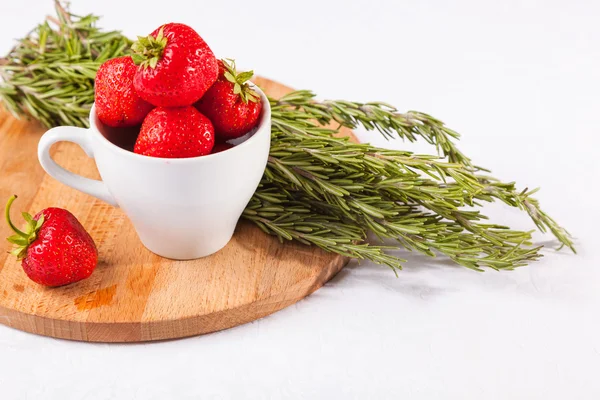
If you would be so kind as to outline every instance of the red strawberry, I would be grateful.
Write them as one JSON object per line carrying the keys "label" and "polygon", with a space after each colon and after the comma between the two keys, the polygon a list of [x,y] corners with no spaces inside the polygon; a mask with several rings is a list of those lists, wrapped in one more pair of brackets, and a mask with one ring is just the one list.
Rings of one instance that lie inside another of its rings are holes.
{"label": "red strawberry", "polygon": [[112,127],[129,127],[139,125],[154,106],[141,99],[134,90],[133,81],[137,68],[130,56],[124,56],[106,61],[99,67],[95,82],[95,107],[98,118],[105,124]]}
{"label": "red strawberry", "polygon": [[132,57],[136,64],[141,64],[134,78],[134,86],[141,97],[156,106],[173,107],[189,106],[202,97],[212,84],[216,81],[218,74],[217,60],[209,47],[199,35],[193,29],[186,25],[177,23],[170,23],[160,27],[147,37],[138,37],[138,41],[131,48],[136,52]]}
{"label": "red strawberry", "polygon": [[213,148],[211,154],[219,153],[220,152],[225,151],[234,147],[234,146],[228,143],[216,143]]}
{"label": "red strawberry", "polygon": [[261,98],[246,82],[253,76],[253,71],[236,73],[235,64],[231,59],[231,65],[224,60],[219,62],[219,77],[215,83],[195,106],[210,119],[214,126],[217,137],[224,140],[240,137],[252,130],[258,123],[262,107]]}
{"label": "red strawberry", "polygon": [[209,119],[204,116],[192,106],[176,108],[157,107],[149,113],[143,123],[138,137],[134,147],[134,152],[143,155],[162,158],[184,158],[195,157],[209,154],[213,148],[215,140],[213,127]]}
{"label": "red strawberry", "polygon": [[48,208],[41,211],[32,218],[27,212],[22,214],[28,224],[26,231],[21,231],[14,226],[9,217],[10,207],[17,196],[11,196],[5,210],[7,222],[15,234],[8,238],[10,242],[18,246],[12,253],[22,260],[22,267],[29,278],[35,282],[47,286],[60,286],[76,282],[89,277],[97,266],[98,254],[93,240],[76,218],[69,211],[58,208]]}

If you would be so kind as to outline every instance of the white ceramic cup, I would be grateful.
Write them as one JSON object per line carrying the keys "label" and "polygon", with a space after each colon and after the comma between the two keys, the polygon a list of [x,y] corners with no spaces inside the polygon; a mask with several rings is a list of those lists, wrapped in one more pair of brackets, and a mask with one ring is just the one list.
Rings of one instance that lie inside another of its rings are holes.
{"label": "white ceramic cup", "polygon": [[[42,137],[38,146],[38,159],[47,173],[64,184],[114,206],[122,208],[133,224],[144,246],[160,256],[179,260],[200,258],[215,253],[226,245],[232,236],[238,220],[257,187],[264,172],[270,147],[271,113],[268,99],[258,87],[253,87],[261,96],[263,107],[258,127],[254,134],[242,143],[226,151],[201,157],[181,159],[154,158],[133,153],[114,144],[101,133],[107,129],[98,121],[93,106],[90,113],[90,128],[58,127],[49,130]],[[64,169],[52,159],[49,152],[52,145],[63,140],[80,145],[88,156],[94,158],[102,181],[85,178]]]}

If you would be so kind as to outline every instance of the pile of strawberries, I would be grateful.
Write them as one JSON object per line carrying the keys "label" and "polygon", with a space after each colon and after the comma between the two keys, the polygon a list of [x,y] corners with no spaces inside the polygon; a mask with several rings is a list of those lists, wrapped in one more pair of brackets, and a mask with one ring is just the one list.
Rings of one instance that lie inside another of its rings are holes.
{"label": "pile of strawberries", "polygon": [[[201,156],[231,148],[227,141],[247,134],[257,126],[262,108],[261,97],[247,84],[253,72],[237,73],[234,62],[218,61],[204,40],[191,28],[183,24],[171,23],[162,26],[147,37],[140,37],[132,47],[134,54],[109,60],[99,67],[96,79],[95,100],[96,113],[101,122],[128,136],[133,130],[137,135],[134,152],[147,156],[165,158],[185,158]],[[24,230],[18,229],[10,220],[10,208],[16,196],[8,201],[5,211],[6,220],[13,233],[8,239],[15,247],[12,253],[20,259],[24,270],[30,279],[45,286],[61,286],[87,278],[93,273],[98,261],[98,251],[93,240],[73,214],[61,208],[47,208],[32,216],[23,212],[27,225]]]}
{"label": "pile of strawberries", "polygon": [[135,153],[153,157],[168,158],[185,158],[201,156],[231,148],[227,141],[245,135],[257,126],[262,107],[261,98],[248,84],[253,71],[237,73],[234,61],[217,60],[210,48],[197,32],[187,25],[176,23],[169,23],[160,27],[146,37],[139,37],[132,47],[133,55],[111,59],[100,66],[97,74],[95,88],[95,107],[97,116],[102,123],[113,128],[140,127],[134,149]]}

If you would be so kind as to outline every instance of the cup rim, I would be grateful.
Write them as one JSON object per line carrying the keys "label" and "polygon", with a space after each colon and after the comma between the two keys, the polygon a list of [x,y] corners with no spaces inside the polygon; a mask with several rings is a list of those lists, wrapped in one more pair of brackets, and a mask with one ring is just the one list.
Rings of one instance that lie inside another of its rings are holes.
{"label": "cup rim", "polygon": [[259,123],[254,134],[239,144],[231,148],[221,152],[194,157],[184,158],[169,158],[153,157],[135,153],[132,151],[121,148],[110,141],[101,133],[96,123],[95,108],[95,103],[92,105],[89,116],[90,126],[89,130],[93,132],[98,137],[103,145],[114,151],[142,162],[155,163],[172,163],[181,164],[197,162],[207,162],[220,157],[227,157],[244,150],[254,141],[258,140],[259,136],[270,134],[270,129],[268,129],[271,123],[271,109],[269,101],[264,92],[253,82],[249,82],[254,90],[259,94],[262,101],[262,107]]}

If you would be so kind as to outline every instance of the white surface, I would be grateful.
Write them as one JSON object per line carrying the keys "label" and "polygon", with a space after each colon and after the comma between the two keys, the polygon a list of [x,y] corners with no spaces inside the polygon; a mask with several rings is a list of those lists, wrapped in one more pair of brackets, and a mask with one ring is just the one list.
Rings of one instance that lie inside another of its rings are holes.
{"label": "white surface", "polygon": [[[170,259],[187,260],[208,256],[220,250],[230,241],[240,217],[257,188],[263,175],[269,154],[271,133],[271,110],[266,96],[260,89],[256,88],[264,104],[256,131],[245,141],[226,152],[199,157],[174,160],[165,158],[146,157],[121,148],[110,142],[105,135],[108,128],[98,120],[94,105],[90,111],[90,129],[85,129],[69,126],[56,127],[44,133],[38,144],[38,158],[41,165],[48,174],[64,184],[114,206],[120,207],[132,222],[144,246],[156,254]],[[66,170],[53,160],[50,154],[51,145],[63,141],[77,143],[88,156],[94,158],[102,180],[89,179]],[[242,170],[244,179],[239,179]]]}
{"label": "white surface", "polygon": [[[324,97],[388,101],[403,109],[423,110],[437,116],[463,134],[462,150],[506,180],[517,179],[521,186],[543,186],[539,196],[545,208],[576,235],[579,256],[547,250],[545,259],[519,271],[478,273],[408,253],[406,270],[397,279],[388,269],[367,264],[347,267],[330,284],[298,304],[257,322],[212,335],[162,343],[131,345],[86,344],[50,339],[0,327],[0,385],[3,399],[293,399],[297,398],[350,399],[596,399],[600,397],[600,274],[597,253],[597,141],[600,104],[600,3],[592,1],[546,1],[460,2],[350,1],[341,2],[307,1],[200,2],[171,0],[167,2],[73,1],[75,11],[104,14],[103,27],[123,29],[128,35],[145,34],[169,19],[194,25],[220,56],[232,56],[261,74],[300,88],[311,88]],[[8,50],[11,37],[19,37],[51,10],[50,1],[19,1],[0,5],[0,52]],[[500,206],[488,208],[493,218],[523,228],[530,226],[526,217]],[[360,138],[391,146],[405,146],[364,133]],[[550,236],[537,236],[544,243]]]}

